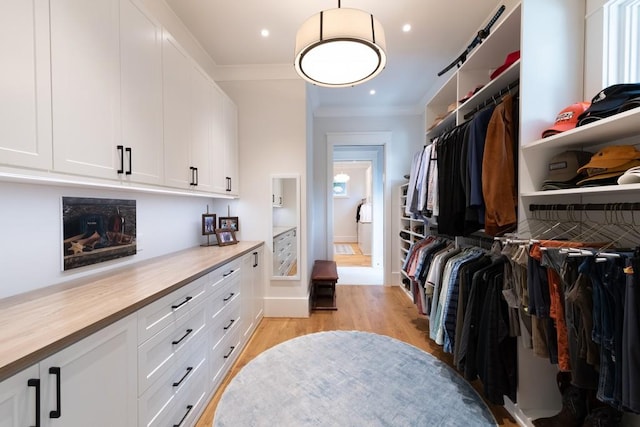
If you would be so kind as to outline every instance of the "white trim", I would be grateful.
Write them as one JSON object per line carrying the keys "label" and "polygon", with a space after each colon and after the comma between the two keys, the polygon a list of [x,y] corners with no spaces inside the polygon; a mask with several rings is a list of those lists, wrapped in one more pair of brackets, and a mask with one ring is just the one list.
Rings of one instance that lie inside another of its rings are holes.
{"label": "white trim", "polygon": [[640,34],[638,28],[640,12],[640,0],[610,0],[603,5],[603,83],[604,87],[620,83],[632,83],[640,80],[640,56],[638,52],[640,45],[638,38]]}

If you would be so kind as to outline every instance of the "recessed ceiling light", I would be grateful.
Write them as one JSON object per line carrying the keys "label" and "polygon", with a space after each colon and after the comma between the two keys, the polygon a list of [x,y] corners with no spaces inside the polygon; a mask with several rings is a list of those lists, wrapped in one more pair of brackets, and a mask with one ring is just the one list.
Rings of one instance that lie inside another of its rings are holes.
{"label": "recessed ceiling light", "polygon": [[369,91],[370,95],[374,95],[376,94],[376,90],[373,89]]}
{"label": "recessed ceiling light", "polygon": [[403,32],[407,32],[411,31],[411,24],[408,24],[408,23],[404,25],[403,26],[402,28]]}
{"label": "recessed ceiling light", "polygon": [[269,35],[270,34],[268,29],[262,29],[261,32],[261,36],[264,37],[268,37]]}

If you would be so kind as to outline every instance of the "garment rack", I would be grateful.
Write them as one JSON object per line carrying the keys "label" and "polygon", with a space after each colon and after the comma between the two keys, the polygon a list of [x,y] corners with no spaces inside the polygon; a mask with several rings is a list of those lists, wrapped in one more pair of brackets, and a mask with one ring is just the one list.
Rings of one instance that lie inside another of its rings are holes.
{"label": "garment rack", "polygon": [[487,99],[472,110],[468,113],[464,115],[464,120],[467,120],[480,111],[492,104],[497,104],[500,98],[504,95],[511,92],[514,89],[519,86],[519,78],[502,89],[496,94]]}

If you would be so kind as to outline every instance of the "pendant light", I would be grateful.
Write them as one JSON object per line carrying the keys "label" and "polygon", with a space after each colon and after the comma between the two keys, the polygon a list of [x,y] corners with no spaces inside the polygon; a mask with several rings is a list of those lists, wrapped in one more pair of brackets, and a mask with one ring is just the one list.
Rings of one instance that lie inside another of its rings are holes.
{"label": "pendant light", "polygon": [[297,32],[295,50],[295,69],[301,77],[313,84],[325,87],[348,87],[363,83],[377,76],[384,68],[386,64],[385,42],[384,31],[379,21],[371,14],[358,9],[342,8],[338,0],[338,8],[322,11],[304,22]]}

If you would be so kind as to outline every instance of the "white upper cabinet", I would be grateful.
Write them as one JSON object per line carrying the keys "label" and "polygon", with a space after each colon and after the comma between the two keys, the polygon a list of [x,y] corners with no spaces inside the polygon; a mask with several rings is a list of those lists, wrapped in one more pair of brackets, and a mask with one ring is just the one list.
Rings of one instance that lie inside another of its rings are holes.
{"label": "white upper cabinet", "polygon": [[116,177],[120,162],[116,148],[120,140],[120,69],[119,46],[119,0],[51,0],[51,64],[54,167],[55,171],[112,179]]}
{"label": "white upper cabinet", "polygon": [[229,97],[225,95],[223,106],[224,119],[225,139],[225,152],[224,161],[226,185],[226,193],[235,196],[239,195],[238,170],[238,116],[237,107]]}
{"label": "white upper cabinet", "polygon": [[191,135],[190,94],[191,66],[189,57],[182,50],[171,36],[165,33],[163,37],[162,50],[163,54],[164,122],[164,154],[165,184],[173,187],[184,188],[192,188],[196,179],[196,172],[190,164],[189,147]]}
{"label": "white upper cabinet", "polygon": [[0,4],[0,55],[2,62],[0,69],[0,84],[2,96],[0,96],[0,164],[10,165],[41,169],[50,169],[52,165],[51,130],[51,104],[49,34],[49,7],[47,1],[35,0],[3,0]]}
{"label": "white upper cabinet", "polygon": [[130,0],[120,0],[120,32],[121,106],[122,139],[117,149],[120,162],[118,171],[121,178],[135,182],[154,184],[163,184],[163,120],[162,87],[162,28],[144,10]]}
{"label": "white upper cabinet", "polygon": [[191,109],[192,129],[190,149],[190,162],[192,167],[196,168],[197,178],[195,190],[210,192],[214,190],[212,178],[212,169],[214,155],[212,143],[214,100],[214,92],[213,83],[208,76],[195,67],[192,67],[191,96]]}

